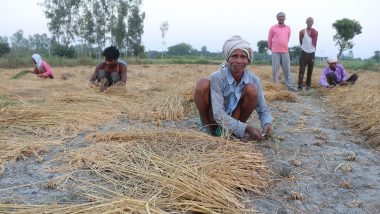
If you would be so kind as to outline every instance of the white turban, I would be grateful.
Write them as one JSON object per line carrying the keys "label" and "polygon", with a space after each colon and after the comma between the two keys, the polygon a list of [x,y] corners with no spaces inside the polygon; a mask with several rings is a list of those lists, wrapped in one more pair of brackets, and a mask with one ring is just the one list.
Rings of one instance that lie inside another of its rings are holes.
{"label": "white turban", "polygon": [[39,68],[40,68],[43,61],[42,60],[41,56],[38,54],[33,54],[32,57],[35,61],[36,63],[36,67]]}
{"label": "white turban", "polygon": [[327,60],[327,61],[329,64],[332,63],[337,63],[337,61],[338,61],[336,57],[329,57]]}
{"label": "white turban", "polygon": [[249,43],[241,38],[240,36],[235,35],[230,38],[224,43],[222,51],[223,53],[223,55],[226,61],[229,59],[233,51],[237,50],[238,49],[243,50],[247,55],[249,62],[251,62],[253,58],[253,51],[251,47],[250,43]]}

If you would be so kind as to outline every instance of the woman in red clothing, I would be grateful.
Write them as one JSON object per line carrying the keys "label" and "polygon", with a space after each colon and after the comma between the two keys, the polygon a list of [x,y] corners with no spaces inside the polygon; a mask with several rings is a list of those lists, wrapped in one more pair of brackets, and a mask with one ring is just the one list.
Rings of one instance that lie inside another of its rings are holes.
{"label": "woman in red clothing", "polygon": [[35,67],[33,71],[38,77],[43,78],[47,78],[54,79],[54,77],[53,72],[51,67],[46,61],[42,60],[41,56],[38,54],[33,54],[32,56],[32,60],[35,65]]}

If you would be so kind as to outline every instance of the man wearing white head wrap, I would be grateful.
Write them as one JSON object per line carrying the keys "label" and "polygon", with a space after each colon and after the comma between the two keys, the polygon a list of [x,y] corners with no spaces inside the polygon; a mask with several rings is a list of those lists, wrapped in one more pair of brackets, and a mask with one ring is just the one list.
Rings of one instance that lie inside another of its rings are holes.
{"label": "man wearing white head wrap", "polygon": [[222,50],[223,51],[223,55],[226,61],[228,61],[229,57],[231,56],[232,52],[238,49],[242,50],[247,54],[249,62],[251,62],[253,58],[253,51],[251,47],[250,43],[249,43],[241,38],[240,36],[236,35],[234,36],[233,36],[225,42],[225,43]]}
{"label": "man wearing white head wrap", "polygon": [[33,61],[34,60],[36,68],[42,67],[41,66],[43,61],[40,55],[38,54],[33,54],[32,57]]}
{"label": "man wearing white head wrap", "polygon": [[328,65],[322,72],[322,74],[320,78],[320,83],[323,87],[328,88],[332,88],[339,85],[346,85],[350,83],[351,85],[355,83],[359,76],[355,73],[348,77],[348,75],[343,66],[343,65],[339,64],[337,58],[335,57],[329,57],[327,60]]}
{"label": "man wearing white head wrap", "polygon": [[335,63],[339,62],[338,61],[336,57],[329,57],[327,60],[328,64]]}
{"label": "man wearing white head wrap", "polygon": [[[200,121],[201,129],[210,134],[218,136],[232,134],[236,137],[246,140],[254,139],[259,140],[271,134],[272,130],[272,118],[269,107],[266,104],[260,79],[254,74],[247,70],[246,67],[252,61],[253,53],[251,46],[239,36],[233,36],[224,43],[223,50],[223,56],[227,61],[220,66],[219,70],[214,72],[209,79],[202,79],[197,82],[194,98],[200,115]],[[251,125],[245,123],[255,109],[260,120],[262,131],[256,129]]]}
{"label": "man wearing white head wrap", "polygon": [[281,65],[283,73],[286,86],[288,90],[292,91],[296,91],[294,88],[292,79],[291,75],[290,64],[290,58],[288,50],[288,43],[290,38],[291,32],[291,28],[284,23],[286,18],[285,13],[280,12],[276,15],[278,23],[270,28],[268,35],[268,47],[272,53],[272,65],[273,81],[278,84],[279,80],[278,77],[279,69],[279,65]]}
{"label": "man wearing white head wrap", "polygon": [[33,54],[32,57],[32,62],[34,63],[35,67],[33,71],[38,77],[43,78],[48,78],[52,79],[54,78],[53,71],[51,67],[46,61],[42,60],[41,56],[38,54]]}

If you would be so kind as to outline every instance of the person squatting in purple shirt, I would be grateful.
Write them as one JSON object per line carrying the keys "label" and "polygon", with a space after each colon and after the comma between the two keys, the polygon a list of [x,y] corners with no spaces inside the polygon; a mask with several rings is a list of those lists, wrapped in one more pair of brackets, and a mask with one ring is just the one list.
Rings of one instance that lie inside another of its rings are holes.
{"label": "person squatting in purple shirt", "polygon": [[341,85],[354,84],[358,78],[358,76],[356,73],[352,74],[349,78],[347,73],[342,65],[338,63],[337,58],[333,57],[331,57],[327,59],[328,66],[322,71],[322,74],[319,81],[322,86],[326,88],[332,88],[336,86]]}

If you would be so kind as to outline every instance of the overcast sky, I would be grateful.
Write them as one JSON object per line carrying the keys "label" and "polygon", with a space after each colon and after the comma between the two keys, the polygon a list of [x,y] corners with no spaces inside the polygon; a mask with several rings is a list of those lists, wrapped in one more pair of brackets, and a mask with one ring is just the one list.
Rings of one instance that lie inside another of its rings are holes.
{"label": "overcast sky", "polygon": [[[374,55],[374,51],[380,50],[380,0],[374,0],[278,0],[143,0],[142,11],[146,13],[144,24],[143,44],[147,50],[153,50],[162,51],[162,40],[160,26],[163,21],[168,21],[169,29],[165,37],[167,47],[183,42],[190,44],[194,48],[200,50],[202,46],[206,46],[208,50],[214,52],[221,51],[224,41],[233,35],[239,35],[251,43],[254,50],[257,50],[257,42],[261,40],[267,40],[268,31],[271,26],[277,23],[276,14],[281,11],[286,13],[285,23],[291,27],[292,31],[289,47],[298,45],[298,34],[299,30],[306,27],[306,18],[310,16],[314,18],[314,26],[319,32],[317,51],[317,56],[331,56],[337,54],[338,50],[333,40],[333,35],[337,32],[332,27],[332,23],[339,19],[346,18],[357,20],[362,25],[362,34],[356,36],[353,41],[355,45],[353,51],[355,57],[368,58]],[[0,0],[0,35],[9,37],[19,29],[23,29],[25,38],[29,35],[46,33],[50,35],[47,29],[47,21],[43,13],[43,7],[36,5],[43,0]]]}

